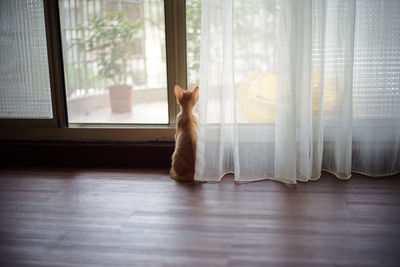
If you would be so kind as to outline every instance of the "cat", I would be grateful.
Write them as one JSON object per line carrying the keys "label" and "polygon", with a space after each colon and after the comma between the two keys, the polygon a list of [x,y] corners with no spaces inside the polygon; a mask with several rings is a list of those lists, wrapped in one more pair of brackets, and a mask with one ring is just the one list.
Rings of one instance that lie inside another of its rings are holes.
{"label": "cat", "polygon": [[199,87],[197,87],[192,91],[186,90],[185,92],[180,86],[176,85],[174,89],[174,92],[181,109],[177,116],[176,124],[175,143],[175,149],[172,158],[172,165],[170,171],[171,178],[179,182],[193,182],[194,180],[195,163],[196,153],[197,129],[197,117],[194,113],[194,108],[198,100],[199,92]]}

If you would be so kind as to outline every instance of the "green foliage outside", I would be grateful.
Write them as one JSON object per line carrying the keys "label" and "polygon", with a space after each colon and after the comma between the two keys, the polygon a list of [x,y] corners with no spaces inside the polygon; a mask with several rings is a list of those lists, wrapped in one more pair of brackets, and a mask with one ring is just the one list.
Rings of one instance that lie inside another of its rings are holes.
{"label": "green foliage outside", "polygon": [[111,80],[113,84],[127,84],[130,77],[133,81],[132,72],[128,69],[129,61],[128,55],[134,44],[134,38],[138,31],[143,26],[141,21],[134,22],[124,14],[121,12],[113,12],[103,16],[95,16],[88,21],[87,25],[79,25],[77,29],[87,34],[84,40],[83,38],[77,39],[77,44],[80,52],[86,52],[91,55],[99,68],[99,74],[108,80]]}
{"label": "green foliage outside", "polygon": [[189,83],[198,84],[198,75],[200,64],[200,51],[201,29],[201,0],[191,0],[186,2],[186,15],[187,21],[186,29],[188,30],[187,35],[187,52],[188,58],[187,57],[188,80]]}
{"label": "green foliage outside", "polygon": [[[80,88],[85,89],[98,87],[98,83],[103,80],[104,77],[100,74],[95,75],[97,74],[94,73],[92,68],[86,68],[86,75],[85,72],[85,64],[80,63],[82,64],[77,65],[75,64],[68,64],[68,73],[71,74],[67,76],[68,78],[68,85],[67,90],[68,90],[67,94],[70,95],[77,89]],[[84,78],[85,80],[85,74],[86,76],[87,88],[83,88]]]}

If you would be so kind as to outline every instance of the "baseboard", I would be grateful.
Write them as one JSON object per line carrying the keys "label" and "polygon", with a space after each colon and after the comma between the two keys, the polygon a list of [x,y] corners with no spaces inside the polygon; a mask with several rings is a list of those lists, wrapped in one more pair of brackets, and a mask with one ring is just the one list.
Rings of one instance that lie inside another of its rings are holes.
{"label": "baseboard", "polygon": [[122,166],[137,167],[166,168],[170,167],[172,154],[174,149],[174,142],[168,142],[125,143],[110,143],[68,142],[0,142],[1,155],[0,158],[0,165],[15,164],[27,164],[31,165],[35,164],[58,165],[83,165],[106,166]]}

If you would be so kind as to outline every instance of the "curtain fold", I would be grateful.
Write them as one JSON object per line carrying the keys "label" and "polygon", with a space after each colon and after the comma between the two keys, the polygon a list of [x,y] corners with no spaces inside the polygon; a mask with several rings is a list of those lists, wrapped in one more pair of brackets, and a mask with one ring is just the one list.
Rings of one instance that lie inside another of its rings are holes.
{"label": "curtain fold", "polygon": [[291,183],[319,179],[322,170],[329,171],[341,179],[349,179],[352,171],[372,175],[389,175],[400,171],[400,50],[399,46],[400,26],[398,20],[400,2],[395,1],[349,0],[306,0],[302,1],[276,0],[234,1],[230,0],[202,1],[199,116],[195,180],[200,181],[218,181],[228,172],[234,173],[236,181],[252,181],[270,179]]}

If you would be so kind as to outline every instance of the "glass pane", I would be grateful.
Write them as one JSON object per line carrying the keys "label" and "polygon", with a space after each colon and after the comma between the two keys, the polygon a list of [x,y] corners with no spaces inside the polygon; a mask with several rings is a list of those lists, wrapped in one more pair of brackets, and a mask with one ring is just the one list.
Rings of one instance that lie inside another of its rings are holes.
{"label": "glass pane", "polygon": [[45,27],[44,16],[43,0],[2,0],[0,3],[0,60],[0,118],[7,119],[17,118],[22,119],[49,119],[53,118],[51,96]]}
{"label": "glass pane", "polygon": [[400,1],[389,1],[385,2],[369,0],[367,1],[356,1],[356,7],[357,11],[355,35],[354,63],[353,86],[353,113],[355,117],[372,118],[387,117],[398,117],[400,113],[400,24],[399,16],[400,8]]}
{"label": "glass pane", "polygon": [[[276,33],[278,4],[276,0],[262,0],[254,1],[238,0],[234,2],[233,25],[234,37],[233,41],[234,53],[234,76],[236,101],[235,108],[237,122],[244,123],[273,123],[275,118],[275,110],[276,80],[275,69]],[[202,0],[186,0],[187,44],[187,62],[188,84],[189,89],[199,85],[200,71],[201,20]],[[223,44],[225,34],[223,26],[223,1],[207,1],[210,11],[208,19],[210,25],[208,29],[208,38],[214,41],[208,43],[206,50],[210,53],[206,61],[211,64],[207,68],[208,74],[214,82],[219,82],[222,77],[221,67],[223,63]],[[221,95],[219,90],[208,90],[207,95],[207,123],[219,122],[221,113],[219,102]],[[221,85],[212,85],[208,84],[209,87]],[[237,38],[239,36],[244,38]]]}
{"label": "glass pane", "polygon": [[186,0],[186,12],[187,46],[187,77],[189,90],[195,88],[199,83],[200,50],[201,30],[201,0]]}
{"label": "glass pane", "polygon": [[60,12],[66,87],[68,116],[70,123],[168,123],[168,112],[165,37],[164,12],[164,4],[162,0],[115,0],[111,1],[91,0],[59,0]]}

